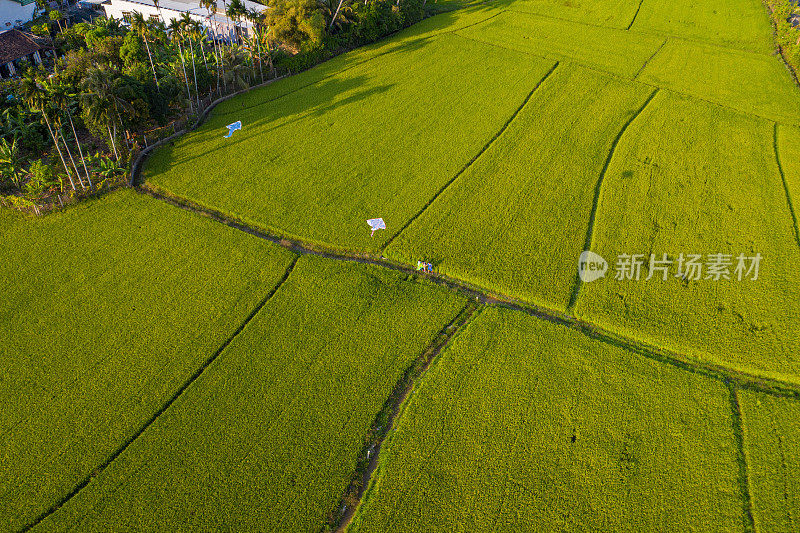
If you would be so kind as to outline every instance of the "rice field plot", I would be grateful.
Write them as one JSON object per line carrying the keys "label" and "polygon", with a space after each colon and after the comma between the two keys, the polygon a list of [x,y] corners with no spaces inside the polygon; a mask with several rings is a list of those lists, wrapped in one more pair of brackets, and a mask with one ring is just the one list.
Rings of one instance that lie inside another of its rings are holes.
{"label": "rice field plot", "polygon": [[223,343],[282,277],[293,256],[283,249],[214,222],[129,191],[120,191],[38,219],[15,216],[0,228],[0,339],[0,401],[5,407],[0,413],[0,529],[17,531],[66,495],[141,427]]}
{"label": "rice field plot", "polygon": [[561,64],[542,84],[494,144],[385,249],[385,256],[408,263],[420,258],[433,262],[439,272],[508,295],[549,307],[566,310],[574,282],[576,261],[584,246],[596,185],[614,141],[626,122],[643,106],[653,88],[610,77],[569,64]]}
{"label": "rice field plot", "polygon": [[633,31],[654,32],[679,37],[699,40],[734,48],[769,54],[774,51],[771,26],[765,5],[760,0],[643,0],[639,11],[631,27]]}
{"label": "rice field plot", "polygon": [[197,380],[135,443],[73,500],[42,524],[42,530],[120,531],[211,530],[252,531],[319,531],[330,513],[334,513],[356,467],[356,461],[370,427],[401,376],[438,333],[462,309],[466,300],[452,292],[378,267],[303,256],[282,286],[231,344]]}
{"label": "rice field plot", "polygon": [[639,70],[664,42],[663,37],[629,32],[623,30],[580,24],[518,12],[507,11],[481,23],[456,31],[457,35],[503,47],[558,60],[569,61],[627,78],[633,78]]}
{"label": "rice field plot", "polygon": [[791,204],[794,217],[796,235],[800,243],[800,230],[797,226],[800,221],[797,217],[800,217],[800,128],[783,126],[777,126],[776,136],[777,150],[787,191]]}
{"label": "rice field plot", "polygon": [[[554,63],[448,35],[440,35],[337,74],[317,84],[293,92],[280,99],[250,108],[236,109],[237,99],[213,114],[201,128],[153,154],[143,174],[151,184],[275,233],[338,248],[360,251],[376,250],[419,210],[495,135]],[[366,219],[383,217],[388,228],[371,238]],[[230,139],[223,138],[226,125],[241,119],[244,128]]]}
{"label": "rice field plot", "polygon": [[745,447],[748,459],[749,477],[754,521],[758,531],[781,532],[791,533],[800,530],[800,428],[797,423],[800,418],[800,405],[798,401],[746,390],[738,392],[744,427]]}
{"label": "rice field plot", "polygon": [[800,92],[783,62],[777,57],[732,50],[698,43],[669,39],[667,43],[644,68],[637,80],[682,92],[741,111],[757,115],[781,122],[796,124],[800,123]]}
{"label": "rice field plot", "polygon": [[640,4],[640,0],[520,0],[511,3],[512,9],[523,12],[563,19],[594,25],[625,29],[633,19]]}
{"label": "rice field plot", "polygon": [[[577,315],[621,333],[707,361],[763,375],[800,383],[800,279],[797,275],[800,252],[774,152],[774,123],[693,99],[661,91],[622,136],[605,175],[599,200],[592,249],[610,263],[606,278],[582,285],[575,310]],[[640,280],[636,281],[636,268],[617,268],[619,262],[630,267],[634,261],[622,254],[644,256],[637,259]],[[752,268],[757,253],[761,256],[756,280]],[[667,253],[667,263],[650,265],[650,256],[662,261]],[[743,253],[742,270],[736,273]]]}
{"label": "rice field plot", "polygon": [[378,468],[349,532],[434,531],[740,531],[743,524],[743,502],[729,393],[723,384],[585,337],[575,331],[510,310],[489,307],[455,337],[418,384],[381,451]]}

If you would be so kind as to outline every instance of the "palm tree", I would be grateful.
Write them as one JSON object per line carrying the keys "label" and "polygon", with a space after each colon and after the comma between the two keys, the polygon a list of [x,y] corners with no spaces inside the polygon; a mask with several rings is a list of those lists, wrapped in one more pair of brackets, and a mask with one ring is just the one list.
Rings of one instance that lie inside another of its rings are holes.
{"label": "palm tree", "polygon": [[263,14],[255,9],[249,10],[245,10],[246,16],[253,26],[257,48],[259,68],[261,82],[263,85],[264,81],[261,50],[260,43],[261,39],[260,30],[260,24],[263,20]]}
{"label": "palm tree", "polygon": [[197,104],[198,114],[200,111],[199,90],[197,80],[195,55],[193,45],[193,39],[196,26],[196,23],[187,12],[183,12],[181,18],[181,31],[187,36],[189,41],[192,61],[192,66]]}
{"label": "palm tree", "polygon": [[234,21],[235,33],[237,38],[237,42],[241,42],[241,29],[239,25],[242,17],[247,11],[241,0],[232,0],[226,9],[226,14],[228,18]]}
{"label": "palm tree", "polygon": [[239,46],[233,45],[224,49],[223,54],[223,61],[226,66],[226,76],[234,89],[243,89],[248,87],[248,83],[243,74],[249,69],[246,65],[246,59],[242,50]]}
{"label": "palm tree", "polygon": [[[60,87],[58,83],[51,78],[47,80],[43,83],[46,90],[50,98],[51,103],[55,109],[61,110],[62,112],[66,109],[68,116],[69,114],[68,106],[70,106],[65,88]],[[71,151],[63,133],[62,126],[63,122],[61,117],[57,117],[54,121],[57,125],[57,131],[63,143],[80,185],[85,191],[85,185],[81,177],[77,166]],[[77,135],[75,137],[77,142]]]}
{"label": "palm tree", "polygon": [[49,95],[43,84],[29,72],[23,77],[18,86],[23,99],[30,110],[41,113],[58,153],[73,190],[76,190],[75,185],[65,159],[61,150],[60,145],[49,120],[50,104],[50,100]]}
{"label": "palm tree", "polygon": [[223,76],[221,69],[222,65],[221,58],[221,53],[217,50],[222,46],[217,41],[216,34],[219,33],[216,18],[216,14],[217,4],[216,0],[200,0],[200,5],[207,10],[209,22],[212,27],[212,45],[213,45],[216,62],[218,78],[217,79],[217,91],[220,95],[220,81]]}
{"label": "palm tree", "polygon": [[107,67],[91,68],[81,83],[82,92],[81,97],[81,103],[90,120],[98,124],[102,123],[106,125],[111,145],[117,160],[121,159],[117,148],[116,137],[118,126],[122,128],[122,120],[121,111],[132,111],[132,106],[122,97],[125,89],[125,80],[118,74]]}
{"label": "palm tree", "polygon": [[[77,136],[76,130],[72,116],[71,105],[75,100],[76,94],[71,92],[68,87],[57,78],[54,78],[49,85],[53,103],[64,111],[69,121],[73,134],[74,140],[79,152],[80,159],[84,169],[86,177],[90,187],[92,187],[92,183],[80,142]],[[77,167],[76,173],[81,184],[83,186]]]}
{"label": "palm tree", "polygon": [[62,26],[61,25],[61,21],[63,18],[62,14],[58,10],[54,10],[49,12],[49,20],[57,22],[59,28],[59,32],[63,32]]}
{"label": "palm tree", "polygon": [[181,42],[182,41],[181,34],[181,22],[173,18],[170,22],[168,28],[170,31],[170,37],[174,42],[178,44],[179,54],[181,60],[183,72],[187,90],[190,112],[193,112],[193,108],[191,92],[189,86],[188,77],[186,73],[185,64]]}
{"label": "palm tree", "polygon": [[160,87],[149,44],[148,34],[150,33],[150,28],[148,22],[140,12],[137,11],[133,13],[131,24],[131,29],[139,34],[145,42],[148,55],[155,82],[156,83],[158,92],[160,93]]}

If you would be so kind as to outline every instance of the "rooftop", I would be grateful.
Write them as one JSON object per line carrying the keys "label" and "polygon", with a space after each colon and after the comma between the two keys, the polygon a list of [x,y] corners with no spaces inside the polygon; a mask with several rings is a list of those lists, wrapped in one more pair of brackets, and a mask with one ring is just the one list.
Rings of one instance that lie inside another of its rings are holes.
{"label": "rooftop", "polygon": [[38,50],[47,49],[52,49],[52,46],[48,40],[16,29],[0,32],[0,64],[4,64],[31,54]]}

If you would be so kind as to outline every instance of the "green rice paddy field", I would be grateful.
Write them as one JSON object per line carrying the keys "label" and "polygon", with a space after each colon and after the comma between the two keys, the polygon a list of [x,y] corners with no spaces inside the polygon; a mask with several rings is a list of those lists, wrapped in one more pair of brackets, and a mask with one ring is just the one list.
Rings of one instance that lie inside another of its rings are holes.
{"label": "green rice paddy field", "polygon": [[[0,499],[0,531],[323,531],[340,526],[348,531],[798,531],[800,501],[800,89],[774,49],[767,9],[757,0],[500,0],[446,11],[379,42],[221,103],[198,129],[155,151],[145,162],[139,185],[264,232],[267,240],[134,190],[119,191],[37,219],[0,209]],[[677,276],[680,255],[729,255],[729,280]],[[609,262],[606,277],[586,283],[577,276],[578,256],[589,249]],[[736,279],[737,255],[761,256],[758,278]],[[645,257],[638,280],[616,276],[618,257]],[[346,492],[372,461],[363,495]],[[387,227],[371,237],[366,218],[384,217]],[[652,255],[670,262],[664,278],[647,260]],[[412,273],[419,260],[433,263],[433,276]],[[225,140],[226,125],[239,119],[244,128]],[[294,253],[273,241],[293,239]]]}

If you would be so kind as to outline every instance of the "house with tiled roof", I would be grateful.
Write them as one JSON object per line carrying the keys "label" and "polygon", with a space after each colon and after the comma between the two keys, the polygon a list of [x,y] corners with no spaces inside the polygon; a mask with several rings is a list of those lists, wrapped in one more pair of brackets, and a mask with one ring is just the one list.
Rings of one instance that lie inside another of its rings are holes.
{"label": "house with tiled roof", "polygon": [[0,78],[12,77],[18,73],[24,61],[34,65],[42,62],[44,58],[54,55],[52,43],[49,39],[36,36],[30,33],[15,29],[0,32]]}

